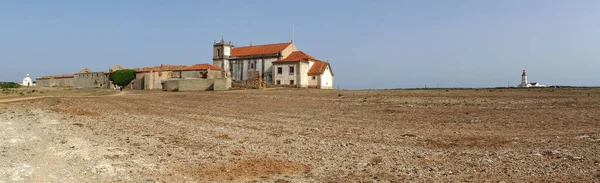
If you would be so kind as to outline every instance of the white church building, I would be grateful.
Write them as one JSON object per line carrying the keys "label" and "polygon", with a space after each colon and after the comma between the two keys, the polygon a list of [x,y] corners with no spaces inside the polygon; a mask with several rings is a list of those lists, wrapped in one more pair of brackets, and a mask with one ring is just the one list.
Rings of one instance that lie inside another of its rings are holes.
{"label": "white church building", "polygon": [[32,81],[32,79],[31,79],[29,74],[26,74],[26,76],[23,80],[21,84],[23,86],[29,87],[30,86],[34,86],[34,83]]}
{"label": "white church building", "polygon": [[239,47],[235,47],[231,41],[227,42],[222,38],[220,42],[214,42],[213,49],[213,65],[221,68],[229,73],[233,81],[247,81],[250,77],[250,73],[255,72],[259,72],[261,77],[271,84],[283,86],[306,87],[325,89],[333,89],[334,75],[331,66],[329,62],[316,59],[316,58],[298,50],[293,42],[261,45],[252,45]]}
{"label": "white church building", "polygon": [[535,82],[529,83],[528,80],[527,75],[525,70],[523,70],[522,76],[522,80],[521,84],[518,85],[518,87],[547,87],[544,85],[542,85],[537,82]]}

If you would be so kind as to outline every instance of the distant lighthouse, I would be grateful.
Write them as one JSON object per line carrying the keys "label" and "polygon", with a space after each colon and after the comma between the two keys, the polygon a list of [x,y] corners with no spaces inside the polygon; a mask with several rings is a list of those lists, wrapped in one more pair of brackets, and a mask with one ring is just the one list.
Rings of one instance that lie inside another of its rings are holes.
{"label": "distant lighthouse", "polygon": [[547,87],[544,85],[542,85],[537,82],[528,83],[528,80],[527,75],[525,70],[523,70],[522,76],[522,80],[521,84],[518,85],[518,87]]}
{"label": "distant lighthouse", "polygon": [[526,70],[523,70],[522,77],[521,87],[522,86],[527,86],[528,82],[527,79]]}

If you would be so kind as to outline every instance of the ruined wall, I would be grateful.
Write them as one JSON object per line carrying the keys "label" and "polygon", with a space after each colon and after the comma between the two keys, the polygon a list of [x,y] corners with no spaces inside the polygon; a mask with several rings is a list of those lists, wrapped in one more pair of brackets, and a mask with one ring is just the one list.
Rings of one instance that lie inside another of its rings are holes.
{"label": "ruined wall", "polygon": [[36,82],[36,86],[43,87],[73,87],[74,85],[74,78],[62,78],[54,79],[56,78],[51,78],[49,79],[37,79]]}
{"label": "ruined wall", "polygon": [[94,72],[90,73],[78,73],[74,75],[74,87],[79,88],[107,88],[111,87],[111,83],[109,79],[109,75],[108,73],[98,72]]}
{"label": "ruined wall", "polygon": [[163,82],[163,86],[164,90],[169,91],[179,91],[179,80],[168,80]]}
{"label": "ruined wall", "polygon": [[247,75],[249,76],[249,79],[246,81],[233,81],[232,84],[232,88],[245,89],[258,89],[265,88],[266,82],[263,78],[259,77],[261,76],[260,71],[249,71]]}
{"label": "ruined wall", "polygon": [[142,79],[137,79],[137,76],[136,79],[133,80],[130,85],[131,85],[132,89],[137,90],[143,90],[144,84],[144,80]]}
{"label": "ruined wall", "polygon": [[180,78],[181,76],[181,72],[167,71],[159,71],[155,72],[145,72],[136,74],[136,81],[138,78],[143,79],[143,89],[146,90],[163,89],[162,83],[167,80],[169,79],[176,78]]}

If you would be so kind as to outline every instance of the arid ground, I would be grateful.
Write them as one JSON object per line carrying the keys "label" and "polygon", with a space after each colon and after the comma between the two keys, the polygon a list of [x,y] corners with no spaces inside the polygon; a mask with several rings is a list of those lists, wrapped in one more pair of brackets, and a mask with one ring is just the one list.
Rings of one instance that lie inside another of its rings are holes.
{"label": "arid ground", "polygon": [[495,89],[463,90],[384,90],[362,91],[301,89],[243,90],[221,92],[188,92],[128,91],[118,94],[110,90],[93,90],[28,88],[15,90],[3,90],[0,94],[0,182],[351,182],[574,182],[600,182],[600,89]]}

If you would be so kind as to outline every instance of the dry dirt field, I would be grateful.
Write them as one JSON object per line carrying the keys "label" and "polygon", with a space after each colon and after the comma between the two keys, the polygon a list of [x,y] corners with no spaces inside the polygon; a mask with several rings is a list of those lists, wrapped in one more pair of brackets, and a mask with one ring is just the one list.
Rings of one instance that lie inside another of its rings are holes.
{"label": "dry dirt field", "polygon": [[[34,92],[23,88],[24,94],[0,93],[0,183],[5,182],[463,182],[600,182],[600,89],[547,89],[420,90],[351,91],[300,89],[249,90],[219,92],[191,92],[127,91],[117,96],[109,90],[41,89]],[[37,97],[26,100],[11,100],[23,97]]]}

